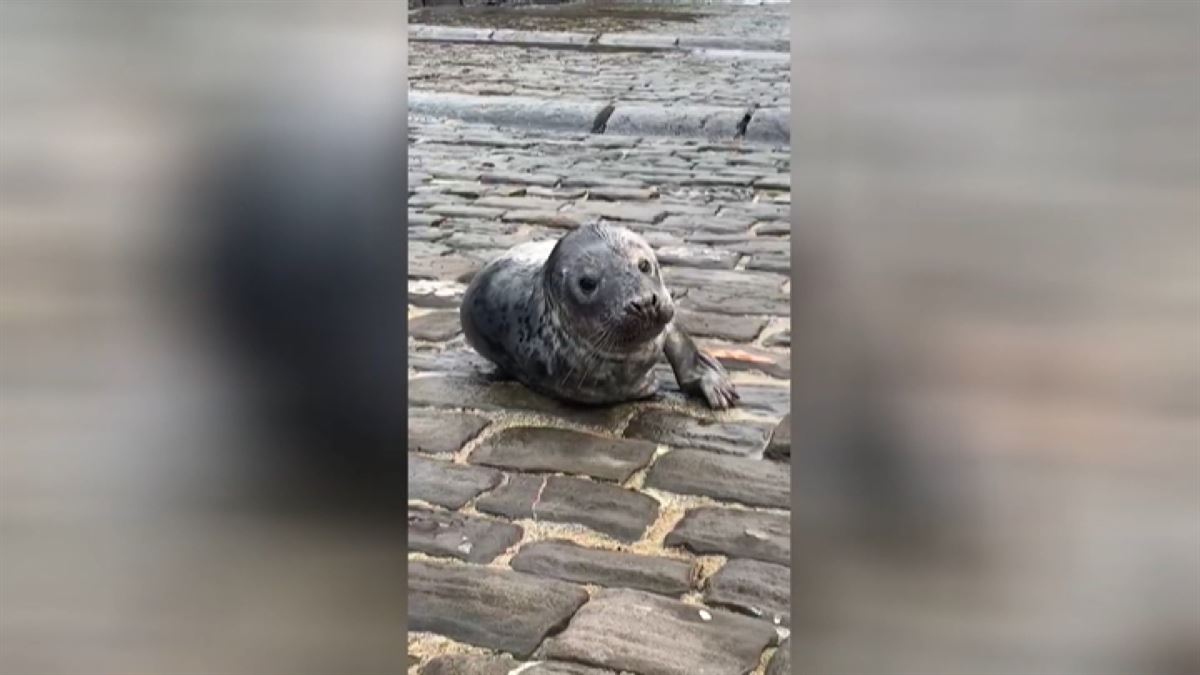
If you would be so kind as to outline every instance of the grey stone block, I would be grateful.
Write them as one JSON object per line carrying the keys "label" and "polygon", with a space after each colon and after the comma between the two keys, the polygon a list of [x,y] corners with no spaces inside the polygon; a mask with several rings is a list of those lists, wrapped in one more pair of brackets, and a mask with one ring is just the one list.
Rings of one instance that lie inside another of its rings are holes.
{"label": "grey stone block", "polygon": [[[465,27],[441,26],[422,24],[414,24],[409,27],[408,36],[411,41],[463,42],[486,41],[491,37],[494,29],[485,29]],[[436,2],[426,1],[426,6],[432,6]],[[461,4],[456,1],[448,4]]]}
{"label": "grey stone block", "polygon": [[746,129],[746,141],[766,143],[777,145],[790,145],[790,108],[762,108],[754,112]]}
{"label": "grey stone block", "polygon": [[418,118],[453,119],[471,123],[489,124],[506,127],[546,129],[590,133],[597,118],[608,104],[604,101],[572,101],[513,96],[488,96],[420,91],[410,91],[408,95],[409,116]]}
{"label": "grey stone block", "polygon": [[548,31],[496,30],[491,37],[492,42],[530,46],[558,46],[569,45],[576,46],[589,44],[599,38],[597,33],[560,32]]}
{"label": "grey stone block", "polygon": [[786,39],[772,39],[719,36],[679,36],[678,47],[686,49],[707,49],[753,51],[790,52],[790,42]]}
{"label": "grey stone block", "polygon": [[673,49],[677,47],[679,40],[678,36],[653,33],[626,32],[628,33],[613,33],[603,34],[597,39],[597,44],[608,47],[620,47],[642,49]]}
{"label": "grey stone block", "polygon": [[741,108],[690,105],[680,106],[665,106],[649,104],[634,104],[618,103],[608,119],[605,129],[605,133],[635,136],[695,136],[713,139],[731,139],[736,136],[738,127],[743,120],[747,111]]}

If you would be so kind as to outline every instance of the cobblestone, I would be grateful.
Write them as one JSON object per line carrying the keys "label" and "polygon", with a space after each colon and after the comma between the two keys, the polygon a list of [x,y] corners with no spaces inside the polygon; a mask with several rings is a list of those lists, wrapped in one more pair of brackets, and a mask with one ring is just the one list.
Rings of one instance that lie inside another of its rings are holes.
{"label": "cobblestone", "polygon": [[677,412],[661,410],[649,410],[640,413],[630,422],[625,431],[626,437],[643,439],[676,447],[697,448],[714,452],[735,455],[750,456],[761,452],[770,432],[770,426],[752,422],[726,422],[707,418],[695,417]]}
{"label": "cobblestone", "polygon": [[715,574],[708,581],[705,597],[706,602],[725,607],[769,621],[776,625],[790,626],[790,569],[784,566],[747,559],[736,559],[728,562]]}
{"label": "cobblestone", "polygon": [[684,449],[671,452],[657,461],[646,478],[645,486],[679,493],[703,495],[721,500],[733,501],[753,506],[786,508],[789,502],[790,470],[788,466],[753,458],[735,457],[697,450]]}
{"label": "cobblestone", "polygon": [[669,546],[683,546],[696,553],[725,555],[733,557],[743,557],[786,565],[790,563],[790,518],[782,515],[752,511],[711,507],[703,507],[689,510],[676,528],[667,536],[665,543]]}
{"label": "cobblestone", "polygon": [[408,446],[410,451],[433,453],[452,453],[457,451],[489,423],[487,419],[474,414],[451,412],[433,411],[410,408],[408,420]]}
{"label": "cobblestone", "polygon": [[504,651],[525,658],[533,652],[550,631],[567,620],[589,597],[585,590],[572,584],[479,566],[463,566],[410,560],[408,564],[408,627],[410,631],[430,631],[470,644]]}
{"label": "cobblestone", "polygon": [[460,465],[444,461],[434,460],[415,455],[408,458],[408,478],[409,498],[423,501],[452,509],[459,509],[479,494],[498,485],[501,479],[501,472],[481,467]]}
{"label": "cobblestone", "polygon": [[576,614],[564,632],[548,641],[544,650],[547,655],[647,675],[742,675],[756,667],[761,652],[775,640],[775,631],[763,623],[718,610],[707,610],[691,605],[632,590],[607,590],[598,594]]}
{"label": "cobblestone", "polygon": [[661,594],[677,596],[690,590],[693,568],[691,564],[675,559],[588,548],[568,541],[546,541],[525,545],[511,562],[513,569],[535,575],[546,576],[573,582],[597,584],[602,586],[632,588]]}
{"label": "cobblestone", "polygon": [[655,444],[643,441],[626,440],[569,430],[532,427],[516,427],[506,429],[489,438],[472,453],[470,461],[497,467],[527,471],[561,472],[588,476],[609,481],[624,482],[635,472],[647,464],[655,452]]}
{"label": "cobblestone", "polygon": [[451,557],[474,563],[488,563],[505,550],[520,540],[523,530],[518,526],[494,520],[460,514],[410,507],[408,515],[408,545],[410,549],[431,555]]}
{"label": "cobblestone", "polygon": [[505,485],[482,497],[476,503],[476,508],[482,512],[505,516],[511,519],[527,518],[580,524],[625,542],[637,541],[658,515],[659,505],[653,498],[633,490],[576,478],[514,474]]}

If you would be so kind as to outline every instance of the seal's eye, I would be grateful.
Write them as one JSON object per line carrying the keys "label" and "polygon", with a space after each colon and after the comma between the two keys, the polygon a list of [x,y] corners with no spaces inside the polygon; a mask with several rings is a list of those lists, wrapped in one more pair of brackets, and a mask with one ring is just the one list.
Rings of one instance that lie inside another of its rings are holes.
{"label": "seal's eye", "polygon": [[578,284],[581,291],[585,294],[590,294],[596,290],[598,283],[595,278],[584,276],[579,279]]}
{"label": "seal's eye", "polygon": [[638,264],[638,268],[642,273],[649,274],[651,270],[651,266],[650,262],[646,259],[642,259]]}

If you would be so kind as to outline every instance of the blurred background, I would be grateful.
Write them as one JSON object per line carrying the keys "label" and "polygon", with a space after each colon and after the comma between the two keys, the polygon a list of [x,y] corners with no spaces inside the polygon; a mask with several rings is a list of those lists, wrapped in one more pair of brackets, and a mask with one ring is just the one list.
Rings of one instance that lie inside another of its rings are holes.
{"label": "blurred background", "polygon": [[[794,358],[803,377],[795,378],[793,664],[803,673],[1200,673],[1200,166],[1200,5],[1190,2],[812,2],[793,3]],[[396,241],[403,176],[404,9],[392,2],[26,2],[0,1],[0,671],[6,674],[385,673],[403,669],[404,561],[394,448],[403,427],[403,241]]]}
{"label": "blurred background", "polygon": [[1063,1],[1039,2],[806,2],[793,4],[793,242],[793,290],[794,390],[794,505],[793,602],[794,663],[805,673],[1200,673],[1200,156],[1200,3]]}
{"label": "blurred background", "polygon": [[405,425],[403,315],[404,9],[389,2],[5,2],[0,5],[0,670],[10,675],[384,673],[404,670],[403,476],[399,459]]}

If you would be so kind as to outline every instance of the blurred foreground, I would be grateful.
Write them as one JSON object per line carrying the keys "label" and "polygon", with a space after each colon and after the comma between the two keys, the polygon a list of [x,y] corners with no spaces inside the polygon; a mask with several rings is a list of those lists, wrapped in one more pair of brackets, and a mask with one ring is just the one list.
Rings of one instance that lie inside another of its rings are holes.
{"label": "blurred foreground", "polygon": [[1200,351],[1200,4],[1088,2],[902,2],[800,3],[793,27],[793,210],[800,247],[793,252],[795,403],[810,412],[793,417],[797,441],[793,513],[811,516],[797,525],[793,583],[794,621],[795,662],[810,673],[1200,673]]}

